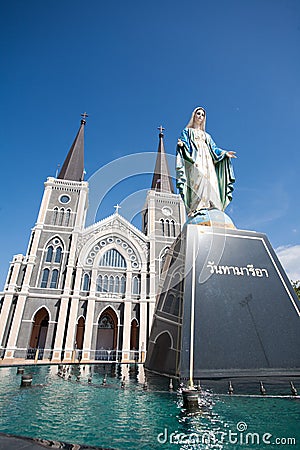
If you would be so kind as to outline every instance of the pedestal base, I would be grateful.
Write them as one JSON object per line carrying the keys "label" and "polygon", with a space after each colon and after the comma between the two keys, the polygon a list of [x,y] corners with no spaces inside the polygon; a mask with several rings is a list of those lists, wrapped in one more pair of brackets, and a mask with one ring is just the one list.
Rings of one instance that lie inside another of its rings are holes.
{"label": "pedestal base", "polygon": [[173,246],[165,264],[161,287],[158,296],[145,367],[150,370],[163,374],[187,379],[216,378],[242,376],[276,376],[300,374],[300,314],[299,301],[277,257],[265,235],[249,231],[217,228],[188,224]]}

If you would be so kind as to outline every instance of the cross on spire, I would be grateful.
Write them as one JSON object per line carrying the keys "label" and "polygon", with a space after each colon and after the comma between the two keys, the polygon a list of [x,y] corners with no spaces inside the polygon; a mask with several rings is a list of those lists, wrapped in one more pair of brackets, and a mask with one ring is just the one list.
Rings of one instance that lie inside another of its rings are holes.
{"label": "cross on spire", "polygon": [[115,213],[118,214],[119,213],[118,210],[122,207],[118,204],[114,205],[115,210],[116,209]]}
{"label": "cross on spire", "polygon": [[81,118],[81,123],[84,124],[86,123],[86,119],[88,116],[89,115],[85,112],[81,114],[82,120]]}
{"label": "cross on spire", "polygon": [[163,131],[166,129],[162,127],[164,126],[160,125],[158,128],[158,130],[159,130],[161,135],[163,135]]}

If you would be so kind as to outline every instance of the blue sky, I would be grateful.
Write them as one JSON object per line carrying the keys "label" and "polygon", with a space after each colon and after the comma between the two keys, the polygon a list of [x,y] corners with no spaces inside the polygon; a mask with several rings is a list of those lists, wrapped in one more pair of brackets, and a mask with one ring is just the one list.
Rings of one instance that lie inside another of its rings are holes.
{"label": "blue sky", "polygon": [[[300,157],[299,153],[300,69],[300,2],[296,0],[232,0],[189,1],[167,0],[144,2],[134,0],[109,2],[100,0],[63,0],[59,2],[34,0],[2,2],[0,23],[2,67],[0,72],[1,92],[1,144],[2,168],[0,281],[3,286],[9,262],[14,254],[26,252],[30,231],[36,220],[46,178],[55,175],[58,164],[62,164],[78,129],[81,112],[87,111],[89,116],[86,128],[85,149],[86,180],[91,178],[101,167],[127,155],[157,151],[159,124],[165,127],[165,148],[173,156],[177,138],[195,106],[203,105],[207,112],[207,130],[220,147],[237,151],[238,157],[234,162],[236,180],[233,203],[227,210],[237,227],[264,232],[281,255],[291,277],[300,277],[300,217],[298,195]],[[142,197],[150,186],[153,167],[148,161],[142,175],[129,176],[126,171],[119,183],[107,192],[99,208],[96,221],[112,213],[116,201],[124,205],[120,212],[126,216],[127,206],[136,198],[134,192],[139,191]]]}

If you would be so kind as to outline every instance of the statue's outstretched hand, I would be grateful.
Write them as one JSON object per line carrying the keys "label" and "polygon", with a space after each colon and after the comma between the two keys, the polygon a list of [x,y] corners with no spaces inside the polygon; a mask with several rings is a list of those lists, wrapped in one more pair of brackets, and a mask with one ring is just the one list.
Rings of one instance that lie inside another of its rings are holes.
{"label": "statue's outstretched hand", "polygon": [[180,148],[181,147],[184,145],[182,141],[180,140],[182,139],[178,139],[177,144]]}
{"label": "statue's outstretched hand", "polygon": [[226,155],[230,158],[236,158],[236,152],[232,151],[227,151]]}

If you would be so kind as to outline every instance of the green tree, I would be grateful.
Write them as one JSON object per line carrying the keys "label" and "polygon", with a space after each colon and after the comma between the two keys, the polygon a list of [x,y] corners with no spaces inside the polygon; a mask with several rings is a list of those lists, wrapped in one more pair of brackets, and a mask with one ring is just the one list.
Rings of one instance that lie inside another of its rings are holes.
{"label": "green tree", "polygon": [[293,287],[295,291],[297,296],[298,296],[298,297],[300,301],[300,280],[295,281],[291,280],[292,286]]}

